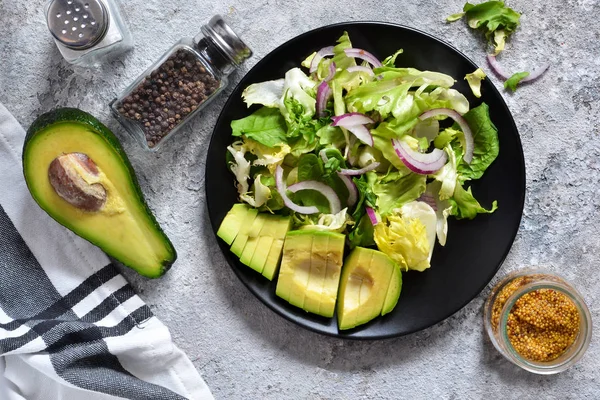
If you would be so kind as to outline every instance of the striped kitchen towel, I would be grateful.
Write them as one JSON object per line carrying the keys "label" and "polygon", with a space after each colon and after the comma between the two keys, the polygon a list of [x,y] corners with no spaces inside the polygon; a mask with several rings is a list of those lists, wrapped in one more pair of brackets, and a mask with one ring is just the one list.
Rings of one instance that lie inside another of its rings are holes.
{"label": "striped kitchen towel", "polygon": [[30,196],[22,175],[21,152],[25,131],[0,103],[0,387],[0,399],[78,400],[131,399],[212,399],[211,393],[189,359],[172,342],[168,329],[159,321],[100,250],[61,226],[44,213]]}

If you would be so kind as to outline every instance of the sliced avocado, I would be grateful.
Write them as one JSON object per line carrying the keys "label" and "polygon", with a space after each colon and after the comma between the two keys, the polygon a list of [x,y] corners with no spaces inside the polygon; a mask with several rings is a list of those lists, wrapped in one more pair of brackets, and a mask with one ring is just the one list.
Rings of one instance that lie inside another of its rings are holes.
{"label": "sliced avocado", "polygon": [[340,330],[349,329],[370,321],[381,314],[387,295],[393,273],[397,266],[391,259],[379,251],[360,247],[356,247],[346,261],[343,268],[338,305],[338,325]]}
{"label": "sliced avocado", "polygon": [[24,176],[31,195],[44,211],[58,222],[78,235],[96,245],[112,257],[146,277],[155,278],[162,276],[170,267],[177,257],[174,247],[160,227],[145,201],[132,167],[118,140],[111,131],[91,115],[80,110],[71,108],[62,108],[41,115],[30,127],[25,138],[22,156]]}
{"label": "sliced avocado", "polygon": [[329,242],[329,234],[326,232],[314,231],[311,254],[311,263],[309,275],[305,290],[305,295],[304,304],[301,306],[305,311],[319,314],[319,308],[323,294],[323,286],[326,278],[327,262],[327,253]]}
{"label": "sliced avocado", "polygon": [[363,279],[368,273],[372,255],[369,248],[356,247],[345,260],[342,270],[338,294],[337,310],[338,326],[340,330],[349,329],[357,325],[358,313],[360,312],[361,292],[363,283]]}
{"label": "sliced avocado", "polygon": [[262,273],[268,258],[271,248],[276,237],[284,237],[285,233],[280,233],[282,224],[289,225],[288,221],[290,218],[276,215],[265,214],[266,219],[262,229],[261,228],[260,237],[257,246],[249,266],[253,269],[260,273]]}
{"label": "sliced avocado", "polygon": [[345,239],[345,235],[337,233],[329,233],[329,239],[327,251],[327,259],[325,279],[323,283],[323,289],[318,314],[327,317],[332,317],[334,313],[338,292],[343,261]]}
{"label": "sliced avocado", "polygon": [[[382,316],[390,312],[394,309],[398,302],[401,291],[402,285],[402,274],[400,268],[398,264],[394,263],[394,267],[388,288],[381,314]],[[382,253],[384,256],[389,258],[386,254]],[[391,263],[394,261],[390,259]]]}
{"label": "sliced avocado", "polygon": [[224,240],[228,245],[231,245],[242,227],[243,221],[249,209],[247,205],[240,203],[236,203],[227,214],[223,220],[217,232],[217,236]]}
{"label": "sliced avocado", "polygon": [[261,232],[267,219],[267,215],[259,213],[253,222],[248,232],[248,238],[245,245],[241,256],[240,257],[240,261],[244,264],[249,266],[251,262],[252,258],[254,254],[260,238]]}
{"label": "sliced avocado", "polygon": [[284,217],[278,221],[273,242],[269,251],[262,273],[268,280],[272,280],[277,272],[281,260],[284,241],[284,239],[291,226],[291,217]]}
{"label": "sliced avocado", "polygon": [[258,209],[250,208],[247,213],[245,218],[243,219],[242,226],[231,247],[231,250],[236,256],[241,257],[245,246],[248,239],[248,233],[252,226],[252,225],[258,214]]}
{"label": "sliced avocado", "polygon": [[283,254],[277,289],[281,286],[283,292],[289,292],[288,300],[292,305],[303,308],[305,295],[311,268],[313,235],[311,231],[290,231],[286,236],[284,245]]}

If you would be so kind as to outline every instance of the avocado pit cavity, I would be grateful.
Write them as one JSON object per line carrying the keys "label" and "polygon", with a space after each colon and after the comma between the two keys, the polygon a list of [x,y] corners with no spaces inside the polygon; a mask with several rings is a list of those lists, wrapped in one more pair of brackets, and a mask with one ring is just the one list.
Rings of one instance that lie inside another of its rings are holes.
{"label": "avocado pit cavity", "polygon": [[99,181],[100,172],[96,164],[86,154],[80,153],[68,153],[55,158],[51,163],[48,170],[48,176],[50,183],[58,195],[70,204],[79,209],[92,212],[99,211],[105,205],[107,197],[106,189]]}

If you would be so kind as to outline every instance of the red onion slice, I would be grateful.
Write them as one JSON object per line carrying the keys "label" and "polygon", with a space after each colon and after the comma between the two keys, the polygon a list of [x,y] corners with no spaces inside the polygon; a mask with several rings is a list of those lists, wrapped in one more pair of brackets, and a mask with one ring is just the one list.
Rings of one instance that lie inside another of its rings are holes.
{"label": "red onion slice", "polygon": [[380,163],[378,162],[372,162],[365,167],[361,169],[340,169],[339,174],[352,176],[361,175],[365,173],[373,170],[379,167]]}
{"label": "red onion slice", "polygon": [[324,81],[328,82],[335,76],[336,70],[336,66],[335,62],[331,62],[329,66],[329,69],[327,77],[324,78]]}
{"label": "red onion slice", "polygon": [[304,214],[315,214],[320,212],[316,206],[301,206],[294,203],[289,198],[286,193],[287,189],[283,180],[283,168],[279,165],[278,165],[275,172],[276,187],[283,200],[285,205],[292,210],[299,213]]}
{"label": "red onion slice", "polygon": [[377,225],[379,222],[376,212],[370,207],[366,206],[366,208],[365,206],[366,212],[373,226]]}
{"label": "red onion slice", "polygon": [[429,193],[425,192],[416,200],[424,202],[427,204],[435,211],[437,211],[437,206],[435,198]]}
{"label": "red onion slice", "polygon": [[418,119],[422,120],[441,115],[449,117],[455,121],[459,126],[463,132],[465,139],[465,153],[463,159],[468,165],[472,161],[474,149],[474,140],[472,132],[467,122],[459,113],[454,110],[445,108],[440,108],[427,111],[420,115]]}
{"label": "red onion slice", "polygon": [[305,190],[314,190],[324,195],[328,199],[331,214],[336,214],[341,211],[341,204],[339,198],[333,189],[325,184],[324,183],[312,180],[302,181],[292,185],[286,189],[294,193],[298,191]]}
{"label": "red onion slice", "polygon": [[347,130],[351,132],[360,140],[364,143],[372,147],[374,146],[374,141],[372,136],[368,128],[367,128],[363,125],[354,125],[356,126],[352,126],[346,127]]}
{"label": "red onion slice", "polygon": [[419,174],[426,175],[435,173],[444,166],[447,160],[447,156],[444,151],[436,148],[430,153],[420,153],[410,148],[406,142],[395,139],[391,139],[396,153],[403,163],[412,171]]}
{"label": "red onion slice", "polygon": [[316,53],[311,62],[309,71],[311,73],[315,72],[317,68],[319,63],[323,57],[329,56],[333,56],[334,54],[334,48],[333,46],[329,46],[321,49]]}
{"label": "red onion slice", "polygon": [[339,177],[345,185],[348,190],[349,194],[348,201],[347,199],[347,204],[350,208],[351,207],[357,202],[358,196],[358,190],[356,186],[350,177],[339,173],[338,174]]}
{"label": "red onion slice", "polygon": [[[494,72],[501,78],[505,81],[509,79],[511,75],[502,69],[494,55],[488,55],[487,60],[491,67]],[[546,63],[532,72],[530,75],[520,81],[520,83],[532,82],[542,76],[550,66]]]}
{"label": "red onion slice", "polygon": [[543,75],[549,67],[550,66],[549,64],[545,64],[543,65],[532,72],[531,71],[530,75],[520,81],[520,83],[530,82],[534,81]]}
{"label": "red onion slice", "polygon": [[354,72],[364,72],[371,76],[374,76],[374,73],[372,69],[366,66],[352,66],[347,68],[347,71],[351,73]]}
{"label": "red onion slice", "polygon": [[346,56],[351,57],[358,58],[366,61],[371,64],[375,67],[381,67],[382,63],[372,54],[362,49],[356,48],[344,49]]}
{"label": "red onion slice", "polygon": [[354,112],[332,117],[333,121],[332,126],[338,126],[348,128],[349,126],[362,125],[376,122],[364,114]]}
{"label": "red onion slice", "polygon": [[326,81],[324,81],[318,86],[317,93],[316,112],[318,117],[324,117],[325,115],[324,111],[325,111],[328,99],[331,97],[332,93],[331,89]]}
{"label": "red onion slice", "polygon": [[504,80],[506,80],[510,77],[502,68],[499,64],[495,56],[487,54],[487,60],[489,64],[492,69],[498,76]]}

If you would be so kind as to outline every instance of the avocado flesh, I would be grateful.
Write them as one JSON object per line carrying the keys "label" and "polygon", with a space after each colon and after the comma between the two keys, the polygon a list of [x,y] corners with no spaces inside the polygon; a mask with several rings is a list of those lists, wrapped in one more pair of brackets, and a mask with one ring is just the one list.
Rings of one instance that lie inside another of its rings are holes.
{"label": "avocado flesh", "polygon": [[[390,259],[390,261],[394,263],[394,266],[388,289],[382,310],[381,314],[382,316],[389,313],[394,309],[398,302],[401,291],[402,285],[402,275],[399,266]],[[389,258],[385,253],[384,255]]]}
{"label": "avocado flesh", "polygon": [[240,260],[245,265],[249,266],[258,244],[261,234],[261,232],[267,221],[267,215],[259,213],[253,222],[248,233],[248,238],[244,247]]}
{"label": "avocado flesh", "polygon": [[291,217],[286,217],[279,220],[276,227],[274,238],[261,274],[269,280],[273,280],[274,277],[278,270],[282,256],[283,247],[284,243],[284,239],[291,226]]}
{"label": "avocado flesh", "polygon": [[345,235],[337,233],[328,233],[329,239],[328,243],[327,254],[325,278],[323,284],[322,295],[320,299],[319,310],[317,314],[327,317],[332,317],[334,313],[338,292],[342,267],[345,241]]}
{"label": "avocado flesh", "polygon": [[276,292],[279,296],[281,286],[281,292],[287,294],[287,301],[294,306],[302,308],[304,304],[304,301],[311,268],[313,236],[311,232],[303,231],[292,231],[287,234],[284,245],[283,255]]}
{"label": "avocado flesh", "polygon": [[305,296],[304,303],[301,307],[308,312],[319,314],[319,309],[323,292],[323,288],[326,276],[327,262],[327,253],[329,242],[329,235],[317,231],[313,233],[313,238],[311,254],[311,265],[307,283],[305,289]]}
{"label": "avocado flesh", "polygon": [[228,245],[231,245],[238,234],[242,226],[242,223],[247,214],[249,207],[244,204],[235,203],[232,208],[227,214],[221,224],[217,232],[217,236],[224,240]]}
{"label": "avocado flesh", "polygon": [[243,219],[242,226],[238,234],[232,244],[230,249],[236,256],[241,257],[246,244],[248,240],[248,234],[252,226],[252,225],[258,214],[258,210],[252,208],[248,210],[245,218]]}
{"label": "avocado flesh", "polygon": [[393,272],[397,267],[394,262],[382,253],[376,250],[356,247],[346,261],[343,268],[338,305],[338,326],[340,330],[350,329],[370,321],[381,314],[387,294]]}
{"label": "avocado flesh", "polygon": [[[85,239],[96,245],[109,255],[142,275],[153,278],[163,275],[176,259],[175,249],[154,218],[144,200],[133,170],[115,136],[91,115],[75,109],[60,109],[40,116],[28,131],[23,151],[23,166],[26,182],[33,197],[43,210],[58,222]],[[99,171],[98,182],[104,186],[107,196],[105,205],[98,211],[85,211],[75,207],[57,194],[48,177],[49,166],[57,157],[71,153],[81,153],[87,155],[96,165]]]}

